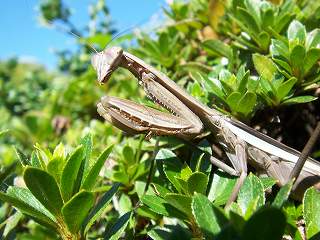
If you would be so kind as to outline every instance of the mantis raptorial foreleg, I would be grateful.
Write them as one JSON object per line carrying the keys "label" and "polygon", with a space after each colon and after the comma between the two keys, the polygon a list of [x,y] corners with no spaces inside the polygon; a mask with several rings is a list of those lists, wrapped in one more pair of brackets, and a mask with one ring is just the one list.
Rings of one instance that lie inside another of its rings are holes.
{"label": "mantis raptorial foreleg", "polygon": [[[174,82],[165,75],[136,57],[118,47],[113,47],[93,56],[92,61],[93,65],[97,72],[99,82],[103,83],[108,80],[111,75],[119,66],[128,69],[139,81],[144,87],[147,94],[151,96],[154,101],[159,103],[176,114],[175,116],[148,108],[126,100],[122,100],[112,97],[104,97],[98,105],[98,112],[106,119],[122,129],[134,133],[152,133],[162,135],[172,135],[186,139],[192,138],[201,133],[204,127],[218,136],[218,140],[229,158],[231,163],[235,170],[232,175],[240,175],[238,183],[239,187],[247,171],[247,162],[254,167],[277,179],[280,186],[290,179],[290,173],[296,164],[301,153],[253,129],[238,121],[232,119],[213,109],[209,108],[188,94]],[[307,185],[312,185],[320,182],[320,164],[311,158],[308,158],[297,181],[299,186],[297,186],[298,198],[302,197],[300,189],[305,190]],[[218,161],[216,165],[227,171],[232,172],[227,166],[222,164]]]}
{"label": "mantis raptorial foreleg", "polygon": [[[158,135],[173,135],[185,139],[190,139],[195,137],[202,133],[203,129],[203,125],[199,118],[192,112],[177,98],[170,92],[155,81],[153,75],[149,73],[150,74],[142,74],[140,83],[144,88],[149,97],[164,107],[171,111],[174,115],[162,112],[136,103],[131,101],[114,97],[104,96],[98,104],[97,107],[99,114],[105,118],[108,121],[122,130],[133,134],[150,133]],[[237,166],[238,161],[235,161],[235,170],[234,170],[224,163],[215,158],[211,157],[211,162],[218,167],[232,175],[239,176],[243,169],[238,169]],[[228,144],[234,144],[233,142],[236,138],[234,135],[233,139],[228,139]]]}
{"label": "mantis raptorial foreleg", "polygon": [[113,97],[103,97],[101,101],[98,105],[98,112],[105,118],[116,125],[123,130],[127,129],[135,131],[137,133],[153,133],[157,135],[173,135],[185,139],[190,139],[195,137],[202,133],[203,129],[203,125],[199,118],[176,97],[170,92],[153,79],[153,75],[150,73],[143,73],[140,82],[143,87],[150,98],[173,113],[174,115],[156,110],[152,108],[143,106],[133,102]]}

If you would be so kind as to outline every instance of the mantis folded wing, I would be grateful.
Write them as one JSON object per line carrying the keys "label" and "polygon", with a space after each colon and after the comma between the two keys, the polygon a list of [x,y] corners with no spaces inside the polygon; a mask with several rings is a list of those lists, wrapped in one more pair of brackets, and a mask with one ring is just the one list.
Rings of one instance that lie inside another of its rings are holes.
{"label": "mantis folded wing", "polygon": [[[152,100],[173,113],[173,114],[166,113],[126,100],[113,97],[103,97],[97,107],[100,115],[119,128],[125,131],[136,134],[143,133],[161,135],[171,135],[186,139],[194,138],[207,129],[216,135],[219,142],[224,149],[235,171],[230,171],[229,166],[216,160],[216,165],[231,174],[241,176],[234,194],[236,194],[247,172],[247,162],[255,168],[278,180],[280,186],[289,181],[290,174],[299,157],[299,152],[255,130],[236,120],[230,118],[215,110],[209,108],[188,94],[174,82],[165,75],[136,57],[118,47],[112,47],[93,56],[92,63],[97,72],[100,84],[106,81],[119,66],[128,69],[139,80],[139,84],[143,86],[146,93]],[[300,174],[294,191],[296,198],[301,199],[305,189],[309,186],[320,183],[320,164],[311,158],[308,158]]]}

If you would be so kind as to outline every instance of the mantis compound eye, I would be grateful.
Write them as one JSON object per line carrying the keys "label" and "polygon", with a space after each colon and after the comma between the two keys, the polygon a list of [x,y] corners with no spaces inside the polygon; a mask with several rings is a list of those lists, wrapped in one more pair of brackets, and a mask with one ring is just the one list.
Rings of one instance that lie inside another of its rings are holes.
{"label": "mantis compound eye", "polygon": [[110,48],[106,48],[105,50],[94,55],[91,60],[93,67],[96,70],[99,83],[104,83],[109,80],[110,77],[113,71],[115,71],[118,67],[121,61],[122,53],[123,55],[123,50],[119,47],[112,47]]}

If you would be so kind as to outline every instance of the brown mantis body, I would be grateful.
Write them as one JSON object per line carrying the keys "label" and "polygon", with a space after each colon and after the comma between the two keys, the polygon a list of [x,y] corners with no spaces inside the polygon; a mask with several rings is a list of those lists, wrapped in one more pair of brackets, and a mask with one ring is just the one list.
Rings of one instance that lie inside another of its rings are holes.
{"label": "brown mantis body", "polygon": [[[126,68],[137,78],[147,94],[152,100],[171,111],[173,115],[140,105],[131,101],[112,97],[103,97],[97,107],[100,115],[119,128],[125,131],[136,134],[143,133],[161,135],[171,135],[186,139],[191,139],[199,135],[206,129],[217,135],[218,140],[231,162],[233,170],[226,164],[216,159],[211,162],[232,175],[240,176],[235,191],[235,195],[247,174],[247,162],[257,170],[278,180],[278,185],[282,186],[290,180],[290,174],[300,156],[299,152],[253,129],[238,121],[228,117],[216,110],[209,108],[187,93],[174,82],[162,73],[133,55],[124,51],[118,47],[112,47],[94,55],[92,59],[92,63],[97,72],[100,83],[106,82],[114,71],[119,67]],[[296,182],[294,189],[295,197],[301,199],[305,189],[309,186],[320,183],[320,164],[309,156]]]}

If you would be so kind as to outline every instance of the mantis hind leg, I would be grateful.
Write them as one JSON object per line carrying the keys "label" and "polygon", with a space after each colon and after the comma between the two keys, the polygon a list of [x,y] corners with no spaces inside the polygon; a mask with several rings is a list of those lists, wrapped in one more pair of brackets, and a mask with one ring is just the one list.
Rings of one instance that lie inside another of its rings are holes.
{"label": "mantis hind leg", "polygon": [[[291,178],[291,174],[294,168],[295,164],[290,162],[284,161],[277,157],[268,155],[263,151],[253,147],[248,147],[248,153],[250,158],[250,164],[257,169],[260,169],[264,172],[269,176],[277,180],[277,185],[281,187],[286,184],[293,179]],[[292,189],[292,197],[297,200],[302,200],[305,190],[309,187],[313,185],[318,189],[320,189],[320,176],[310,173],[306,171],[302,170],[297,177],[296,181]]]}
{"label": "mantis hind leg", "polygon": [[272,177],[278,181],[278,185],[282,186],[288,182],[289,180],[289,169],[285,169],[286,165],[282,164],[281,163],[281,159],[277,157],[273,156],[271,156],[263,151],[254,147],[248,147],[248,152],[251,165],[255,168],[259,170],[259,169],[267,173],[268,176]]}
{"label": "mantis hind leg", "polygon": [[230,129],[222,125],[221,129],[221,133],[218,135],[218,139],[222,145],[233,167],[236,171],[240,177],[238,178],[236,183],[228,200],[224,208],[227,209],[233,201],[235,201],[242,185],[243,185],[245,179],[247,175],[247,154],[246,150],[247,146],[245,142],[240,138],[230,131]]}

